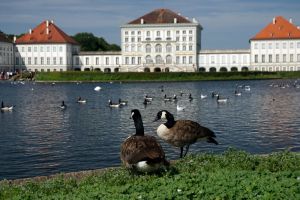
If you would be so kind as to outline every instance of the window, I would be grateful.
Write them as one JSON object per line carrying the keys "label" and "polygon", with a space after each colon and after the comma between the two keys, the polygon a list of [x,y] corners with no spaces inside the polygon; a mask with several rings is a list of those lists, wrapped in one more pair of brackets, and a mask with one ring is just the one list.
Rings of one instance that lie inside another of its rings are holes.
{"label": "window", "polygon": [[253,62],[258,63],[258,55],[255,55],[255,61]]}
{"label": "window", "polygon": [[256,42],[254,45],[254,49],[258,49],[258,44]]}
{"label": "window", "polygon": [[180,62],[180,57],[178,56],[176,56],[176,64],[179,64]]}
{"label": "window", "polygon": [[155,52],[159,53],[162,52],[162,46],[159,44],[158,43],[155,47]]}
{"label": "window", "polygon": [[183,34],[186,34],[186,31],[184,29]]}
{"label": "window", "polygon": [[265,63],[265,55],[262,55],[262,63]]}
{"label": "window", "polygon": [[283,54],[283,62],[286,62],[286,54]]}
{"label": "window", "polygon": [[152,45],[148,44],[146,46],[146,53],[150,53],[151,51],[151,46]]}
{"label": "window", "polygon": [[279,49],[279,43],[276,43],[276,49]]}
{"label": "window", "polygon": [[128,42],[128,38],[126,36],[125,41],[126,42]]}
{"label": "window", "polygon": [[279,54],[276,54],[276,61],[278,64],[279,60]]}
{"label": "window", "polygon": [[186,64],[186,56],[183,56],[182,59],[182,63],[185,64]]}
{"label": "window", "polygon": [[269,43],[269,49],[272,49],[272,43]]}
{"label": "window", "polygon": [[119,57],[116,57],[116,64],[119,65]]}
{"label": "window", "polygon": [[40,47],[40,52],[43,52],[43,46]]}
{"label": "window", "polygon": [[131,31],[131,35],[135,35],[135,32],[133,31]]}
{"label": "window", "polygon": [[138,31],[138,35],[141,35],[141,31]]}
{"label": "window", "polygon": [[53,52],[56,52],[56,47],[54,46],[53,48]]}
{"label": "window", "polygon": [[179,35],[179,31],[176,31],[176,34]]}
{"label": "window", "polygon": [[193,46],[191,45],[189,45],[189,51],[192,51],[193,50]]}
{"label": "window", "polygon": [[131,64],[135,64],[135,57],[132,57],[131,60]]}
{"label": "window", "polygon": [[138,64],[141,64],[141,57],[138,57]]}
{"label": "window", "polygon": [[28,52],[31,52],[31,47],[28,47]]}
{"label": "window", "polygon": [[38,64],[37,59],[37,57],[34,57],[34,64],[37,65]]}
{"label": "window", "polygon": [[16,65],[19,65],[19,57],[16,57]]}
{"label": "window", "polygon": [[129,50],[129,46],[127,44],[125,47],[125,52],[128,52]]}
{"label": "window", "polygon": [[138,37],[138,42],[141,42],[141,37]]}
{"label": "window", "polygon": [[192,34],[194,32],[191,30],[189,30],[189,34]]}
{"label": "window", "polygon": [[183,45],[183,51],[186,51],[186,45]]}
{"label": "window", "polygon": [[135,50],[135,45],[131,45],[131,51],[134,52]]}
{"label": "window", "polygon": [[189,37],[189,41],[192,41],[192,37]]}
{"label": "window", "polygon": [[131,42],[135,42],[135,38],[133,36],[131,39]]}
{"label": "window", "polygon": [[60,65],[63,65],[63,57],[60,57]]}
{"label": "window", "polygon": [[179,41],[180,39],[181,38],[177,36],[176,39],[176,41]]}
{"label": "window", "polygon": [[40,59],[41,65],[44,65],[44,58],[42,56]]}
{"label": "window", "polygon": [[47,65],[50,65],[50,57],[47,57]]}
{"label": "window", "polygon": [[31,65],[31,57],[29,57],[28,60],[28,64]]}
{"label": "window", "polygon": [[290,62],[293,62],[294,58],[293,54],[290,54]]}
{"label": "window", "polygon": [[96,57],[96,65],[99,65],[99,57]]}
{"label": "window", "polygon": [[193,57],[191,56],[189,56],[189,64],[192,64]]}
{"label": "window", "polygon": [[109,57],[106,57],[105,60],[106,65],[109,65]]}
{"label": "window", "polygon": [[150,35],[150,31],[147,31],[146,34],[149,38]]}
{"label": "window", "polygon": [[297,54],[297,62],[300,62],[300,54]]}
{"label": "window", "polygon": [[167,64],[171,64],[172,63],[172,59],[171,55],[167,55],[166,58],[166,62]]}
{"label": "window", "polygon": [[37,52],[37,48],[38,47],[34,46],[34,52]]}
{"label": "window", "polygon": [[186,37],[181,38],[184,40],[182,41],[186,41]]}
{"label": "window", "polygon": [[125,35],[128,35],[128,31],[125,31]]}
{"label": "window", "polygon": [[290,48],[293,49],[294,47],[294,43],[291,42],[290,44]]}
{"label": "window", "polygon": [[63,50],[62,46],[59,47],[59,52],[62,52]]}
{"label": "window", "polygon": [[89,65],[89,59],[90,58],[86,57],[86,65]]}
{"label": "window", "polygon": [[269,55],[269,63],[272,63],[272,55]]}
{"label": "window", "polygon": [[51,47],[47,46],[47,52],[50,52],[50,48]]}
{"label": "window", "polygon": [[159,36],[160,38],[160,31],[155,32],[158,34],[156,34],[158,38]]}
{"label": "window", "polygon": [[169,30],[168,32],[167,30],[167,36],[170,36],[171,35]]}
{"label": "window", "polygon": [[171,44],[167,44],[166,47],[166,52],[172,52],[172,48]]}
{"label": "window", "polygon": [[176,51],[180,51],[180,48],[178,44],[176,47]]}
{"label": "window", "polygon": [[147,55],[146,58],[146,63],[148,64],[152,63],[152,60],[150,55]]}
{"label": "window", "polygon": [[129,63],[129,57],[125,57],[125,64],[128,65]]}
{"label": "window", "polygon": [[156,62],[156,64],[162,64],[163,62],[162,57],[159,55],[158,54],[155,58]]}
{"label": "window", "polygon": [[[24,52],[24,47],[20,48],[22,49],[22,52]],[[1,47],[0,49],[1,51]]]}
{"label": "window", "polygon": [[22,65],[25,65],[25,58],[22,58]]}

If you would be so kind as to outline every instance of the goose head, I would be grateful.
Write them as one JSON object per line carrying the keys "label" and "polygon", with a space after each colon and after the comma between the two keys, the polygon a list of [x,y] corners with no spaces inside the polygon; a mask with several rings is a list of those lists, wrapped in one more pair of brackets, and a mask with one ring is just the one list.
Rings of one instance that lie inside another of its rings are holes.
{"label": "goose head", "polygon": [[169,112],[166,110],[162,110],[158,112],[156,117],[154,121],[157,121],[161,119],[166,119],[167,121],[172,120],[174,120],[174,116]]}

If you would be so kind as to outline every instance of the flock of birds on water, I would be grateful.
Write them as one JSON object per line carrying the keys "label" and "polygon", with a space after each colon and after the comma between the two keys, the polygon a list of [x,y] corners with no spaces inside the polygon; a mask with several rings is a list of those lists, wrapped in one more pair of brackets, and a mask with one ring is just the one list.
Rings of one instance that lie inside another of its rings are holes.
{"label": "flock of birds on water", "polygon": [[[167,169],[170,164],[166,158],[165,153],[162,147],[155,137],[144,133],[144,129],[142,117],[140,111],[134,108],[131,112],[131,118],[134,122],[136,133],[125,139],[121,145],[121,150],[120,157],[123,165],[131,171],[138,172],[153,172],[162,169]],[[206,142],[217,145],[216,136],[214,132],[208,128],[203,126],[196,122],[191,120],[175,120],[173,114],[166,110],[161,110],[156,115],[154,121],[164,120],[164,122],[157,127],[156,133],[159,138],[173,146],[180,148],[180,159],[187,155],[190,146],[200,140],[206,140]],[[298,81],[293,82],[295,83],[270,84],[270,87],[286,88],[292,86],[296,88],[300,88]],[[128,101],[122,101],[120,98],[118,103],[113,103],[110,99],[108,102],[108,106],[112,108],[118,108],[127,105]],[[239,85],[234,92],[234,95],[238,96],[242,96],[241,90],[249,91],[251,90],[250,86],[244,85]],[[217,103],[226,103],[229,98],[221,98],[219,93],[215,92],[211,92],[211,97],[216,99]],[[165,94],[162,99],[166,102],[171,101],[175,102],[179,99],[176,94],[170,97]],[[144,105],[151,104],[154,98],[146,94],[143,103]],[[1,111],[4,112],[13,110],[14,106],[5,106],[2,100],[1,107]],[[84,104],[88,101],[78,96],[77,103]],[[63,100],[60,107],[64,111],[67,107],[67,106]],[[193,100],[192,94],[190,92],[187,96],[189,101]],[[207,95],[201,93],[200,98],[204,99],[208,97]],[[96,91],[100,91],[102,87],[98,86],[93,89]],[[184,107],[177,106],[177,110],[184,110]],[[164,92],[164,86],[160,87],[161,92]],[[185,94],[180,91],[181,98]]]}

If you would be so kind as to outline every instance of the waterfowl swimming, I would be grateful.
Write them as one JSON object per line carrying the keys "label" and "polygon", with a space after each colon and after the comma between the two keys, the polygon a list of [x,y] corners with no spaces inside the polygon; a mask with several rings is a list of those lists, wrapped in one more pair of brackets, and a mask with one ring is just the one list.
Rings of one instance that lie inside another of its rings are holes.
{"label": "waterfowl swimming", "polygon": [[152,101],[154,99],[146,94],[144,97],[144,99],[146,99],[148,101]]}
{"label": "waterfowl swimming", "polygon": [[67,106],[63,100],[62,103],[60,106],[61,109],[63,110],[67,108]]}
{"label": "waterfowl swimming", "polygon": [[119,97],[119,104],[122,105],[127,105],[128,101],[123,101],[125,100],[122,101]]}
{"label": "waterfowl swimming", "polygon": [[96,91],[100,91],[101,89],[101,87],[99,86],[97,86],[93,89]]}
{"label": "waterfowl swimming", "polygon": [[181,111],[185,110],[185,107],[183,106],[176,105],[178,106],[176,107],[177,111]]}
{"label": "waterfowl swimming", "polygon": [[212,98],[220,96],[219,95],[219,94],[215,92],[212,92]]}
{"label": "waterfowl swimming", "polygon": [[77,101],[77,103],[83,104],[86,103],[86,99],[82,99],[80,96]]}
{"label": "waterfowl swimming", "polygon": [[250,91],[251,90],[250,86],[245,86],[245,91]]}
{"label": "waterfowl swimming", "polygon": [[151,104],[152,101],[147,99],[148,98],[144,98],[143,104],[145,105],[150,104]]}
{"label": "waterfowl swimming", "polygon": [[201,94],[200,96],[202,100],[203,99],[207,98],[207,95],[205,95]]}
{"label": "waterfowl swimming", "polygon": [[161,146],[157,141],[155,137],[144,134],[144,130],[142,118],[139,110],[135,109],[131,111],[131,118],[133,119],[136,130],[135,134],[127,138],[121,145],[121,155],[120,153],[121,160],[125,167],[131,170],[142,172],[152,172],[157,170],[165,166],[167,167],[169,164],[165,158],[165,154]]}
{"label": "waterfowl swimming", "polygon": [[108,100],[109,104],[109,107],[116,108],[120,107],[120,104],[113,103],[109,98],[109,102]]}
{"label": "waterfowl swimming", "polygon": [[190,102],[191,100],[192,102],[193,98],[191,94],[190,92],[189,94],[189,98],[188,96]]}
{"label": "waterfowl swimming", "polygon": [[173,101],[177,101],[177,96],[178,95],[174,94],[172,99]]}
{"label": "waterfowl swimming", "polygon": [[238,92],[236,89],[235,92],[236,97],[237,96],[241,96],[241,92]]}
{"label": "waterfowl swimming", "polygon": [[217,97],[217,102],[220,103],[226,103],[228,99],[229,98],[220,98],[220,96]]}
{"label": "waterfowl swimming", "polygon": [[1,105],[1,111],[12,111],[14,107],[15,106],[4,106],[4,102],[2,100]]}
{"label": "waterfowl swimming", "polygon": [[164,101],[171,101],[172,99],[172,97],[167,97],[166,93],[164,96]]}
{"label": "waterfowl swimming", "polygon": [[[156,117],[154,121],[158,121],[160,119],[165,119],[168,121],[160,125],[157,129],[157,135],[164,140],[172,145],[176,147],[180,147],[181,152],[180,153],[180,158],[186,155],[189,149],[190,145],[202,139],[206,139],[207,142],[217,144],[219,143],[214,139],[216,137],[213,131],[207,128],[200,125],[196,122],[189,120],[175,120],[172,114],[166,110],[163,110],[158,112]],[[183,147],[187,147],[184,155],[183,154]]]}

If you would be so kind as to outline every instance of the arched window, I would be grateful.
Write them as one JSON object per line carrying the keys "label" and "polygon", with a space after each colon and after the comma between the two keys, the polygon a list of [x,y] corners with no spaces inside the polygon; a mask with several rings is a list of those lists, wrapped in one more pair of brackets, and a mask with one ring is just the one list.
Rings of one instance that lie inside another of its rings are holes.
{"label": "arched window", "polygon": [[209,70],[209,72],[216,72],[216,68],[215,67],[211,67]]}
{"label": "arched window", "polygon": [[158,54],[155,58],[156,62],[156,64],[162,64],[163,62],[162,57],[159,55]]}
{"label": "arched window", "polygon": [[150,69],[148,68],[144,68],[144,72],[150,72]]}
{"label": "arched window", "polygon": [[172,63],[172,59],[171,55],[167,55],[166,58],[166,62],[167,64],[171,64]]}
{"label": "arched window", "polygon": [[152,60],[150,55],[147,55],[146,58],[146,64],[148,64],[152,63]]}
{"label": "arched window", "polygon": [[242,67],[242,71],[245,71],[243,72],[248,71],[248,67]]}
{"label": "arched window", "polygon": [[220,70],[220,72],[227,72],[228,71],[226,67],[221,67]]}
{"label": "arched window", "polygon": [[231,72],[237,72],[238,71],[237,67],[232,67],[231,70]]}
{"label": "arched window", "polygon": [[162,52],[162,46],[159,44],[158,43],[155,47],[155,52],[158,53]]}
{"label": "arched window", "polygon": [[171,44],[167,44],[166,47],[166,52],[172,52],[172,48]]}
{"label": "arched window", "polygon": [[111,72],[111,69],[110,68],[106,68],[105,67],[104,72],[109,73]]}
{"label": "arched window", "polygon": [[151,51],[151,46],[152,45],[148,44],[146,46],[146,53],[150,53]]}
{"label": "arched window", "polygon": [[199,72],[205,72],[207,70],[203,67],[200,67],[199,70]]}
{"label": "arched window", "polygon": [[165,72],[170,72],[170,69],[169,68],[165,68]]}

